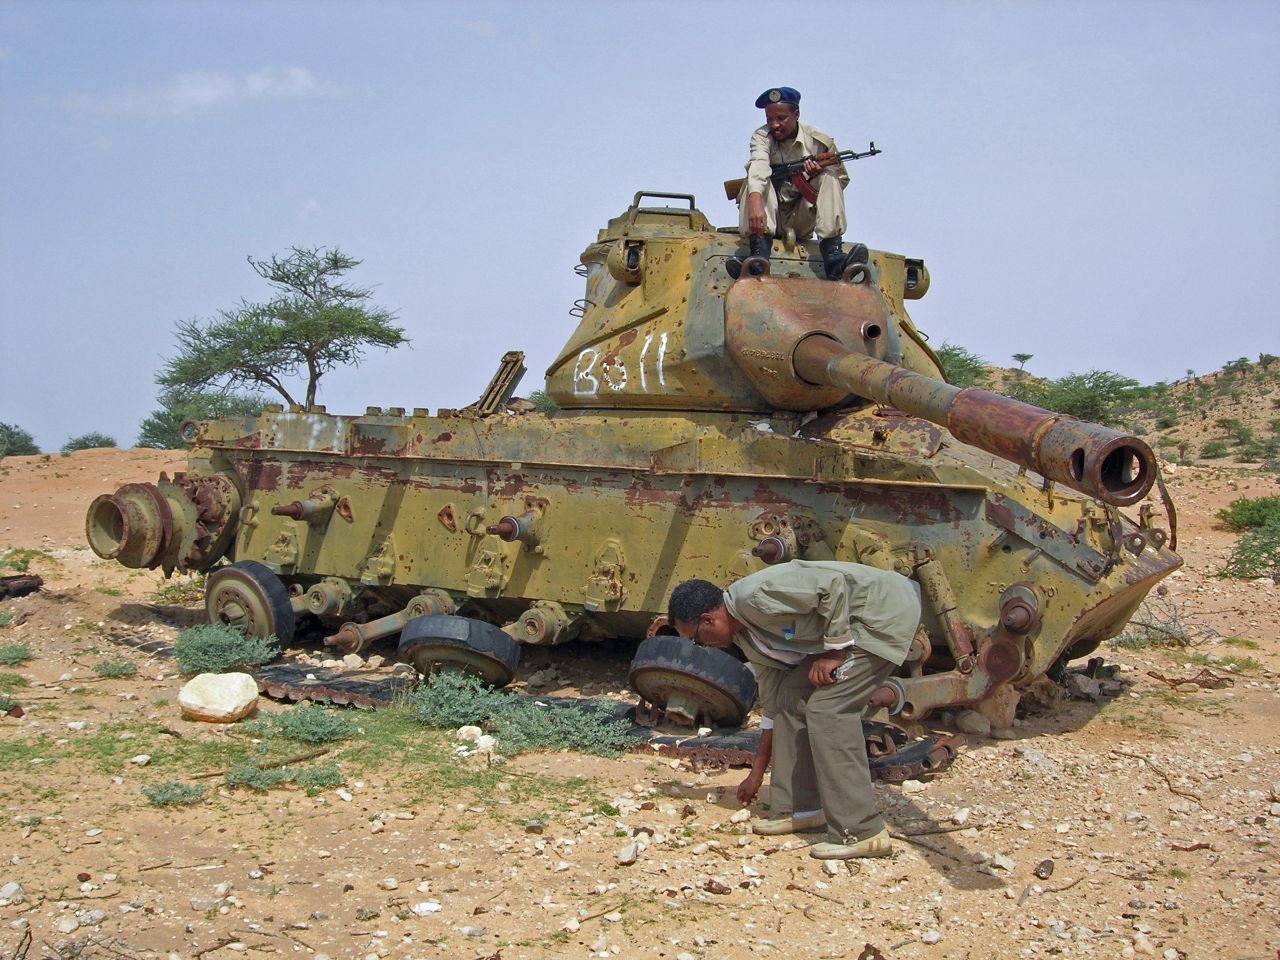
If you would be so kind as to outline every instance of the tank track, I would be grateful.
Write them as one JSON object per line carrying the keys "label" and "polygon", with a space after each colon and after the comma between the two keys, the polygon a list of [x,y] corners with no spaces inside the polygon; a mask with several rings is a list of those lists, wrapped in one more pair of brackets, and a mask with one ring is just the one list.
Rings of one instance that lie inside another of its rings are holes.
{"label": "tank track", "polygon": [[[661,712],[647,704],[569,697],[536,697],[539,702],[555,707],[601,712],[633,722],[628,732],[632,750],[687,760],[697,769],[719,769],[751,765],[759,743],[760,731],[729,729],[701,736],[671,732]],[[386,707],[404,698],[417,682],[415,678],[390,675],[378,670],[336,670],[285,658],[252,670],[261,693],[279,701],[328,703],[368,710]],[[949,765],[965,742],[963,735],[929,735],[912,741],[903,727],[864,718],[863,728],[873,780],[898,782],[941,771]],[[172,645],[164,641],[113,636],[112,641],[155,656],[173,656]]]}

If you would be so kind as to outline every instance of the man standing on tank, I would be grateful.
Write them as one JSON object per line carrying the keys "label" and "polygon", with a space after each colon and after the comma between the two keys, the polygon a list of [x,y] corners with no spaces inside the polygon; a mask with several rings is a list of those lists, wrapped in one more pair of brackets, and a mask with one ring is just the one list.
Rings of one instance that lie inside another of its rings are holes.
{"label": "man standing on tank", "polygon": [[841,248],[846,219],[843,191],[850,179],[842,163],[824,166],[813,160],[806,161],[803,172],[776,185],[771,179],[771,165],[797,161],[817,154],[838,152],[833,138],[818,129],[799,122],[801,94],[786,86],[768,89],[754,103],[765,111],[765,125],[756,130],[751,137],[745,180],[739,195],[740,233],[747,238],[751,257],[769,258],[773,238],[792,228],[798,241],[808,240],[816,231],[827,279],[839,279],[848,258]]}
{"label": "man standing on tank", "polygon": [[684,581],[671,592],[667,619],[681,636],[705,646],[723,649],[736,644],[756,669],[773,672],[767,685],[772,690],[774,817],[753,822],[753,833],[779,835],[826,828],[827,840],[811,846],[810,855],[821,860],[890,856],[893,846],[876,806],[861,723],[862,712],[877,689],[905,659],[922,615],[919,588],[914,582],[894,572],[850,562],[795,560],[765,568],[735,582],[725,591],[702,579]]}

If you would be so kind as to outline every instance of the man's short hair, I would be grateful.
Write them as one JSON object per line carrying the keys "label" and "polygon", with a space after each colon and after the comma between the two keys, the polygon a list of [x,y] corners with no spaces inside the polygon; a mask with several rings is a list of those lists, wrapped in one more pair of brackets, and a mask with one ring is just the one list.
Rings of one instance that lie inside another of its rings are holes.
{"label": "man's short hair", "polygon": [[668,610],[668,622],[673,625],[675,622],[692,623],[698,620],[704,614],[712,612],[724,606],[723,592],[720,587],[708,581],[700,579],[691,579],[681,583],[674,588],[669,601]]}

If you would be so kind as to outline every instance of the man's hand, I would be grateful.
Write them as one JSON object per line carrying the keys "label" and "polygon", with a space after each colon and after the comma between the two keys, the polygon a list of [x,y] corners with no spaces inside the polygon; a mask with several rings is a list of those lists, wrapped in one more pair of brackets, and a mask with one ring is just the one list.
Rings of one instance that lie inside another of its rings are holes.
{"label": "man's hand", "polygon": [[804,162],[804,166],[803,171],[807,179],[811,179],[823,171],[823,166],[819,161],[808,157]]}
{"label": "man's hand", "polygon": [[758,193],[749,193],[747,197],[748,226],[751,234],[758,235],[763,235],[766,228],[766,218],[762,195]]}
{"label": "man's hand", "polygon": [[752,770],[737,787],[736,797],[741,806],[748,806],[755,799],[762,784],[764,772]]}
{"label": "man's hand", "polygon": [[848,651],[840,650],[831,650],[815,656],[811,662],[809,673],[809,680],[816,688],[836,683],[833,673],[845,659]]}

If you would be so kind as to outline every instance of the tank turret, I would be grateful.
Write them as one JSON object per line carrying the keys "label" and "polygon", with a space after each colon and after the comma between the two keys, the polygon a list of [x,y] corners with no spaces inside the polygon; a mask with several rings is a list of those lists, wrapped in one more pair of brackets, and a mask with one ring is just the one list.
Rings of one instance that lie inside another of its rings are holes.
{"label": "tank turret", "polygon": [[[86,526],[92,548],[129,566],[209,571],[209,616],[257,632],[289,633],[303,615],[324,623],[330,646],[348,652],[399,635],[399,654],[423,671],[454,665],[501,684],[514,676],[521,645],[663,635],[666,600],[674,584],[694,576],[724,583],[786,559],[845,559],[896,570],[921,584],[926,614],[910,656],[893,685],[898,714],[917,719],[938,708],[970,703],[1007,725],[1019,692],[1059,661],[1083,655],[1119,631],[1153,585],[1177,567],[1171,504],[1165,526],[1146,497],[1158,479],[1158,463],[1141,439],[980,390],[954,388],[905,308],[929,290],[924,261],[874,249],[836,282],[826,280],[816,243],[776,240],[765,275],[732,277],[725,264],[746,252],[735,230],[714,229],[688,195],[639,193],[581,254],[586,291],[573,310],[579,322],[545,376],[551,414],[510,401],[522,360],[508,353],[480,403],[456,411],[370,407],[360,416],[332,416],[321,408],[271,407],[259,417],[198,423],[188,471],[158,484],[130,484],[93,502]],[[641,643],[631,677],[641,695],[690,719],[736,722],[749,708],[752,686],[733,669],[675,655],[669,642],[658,656]]]}

